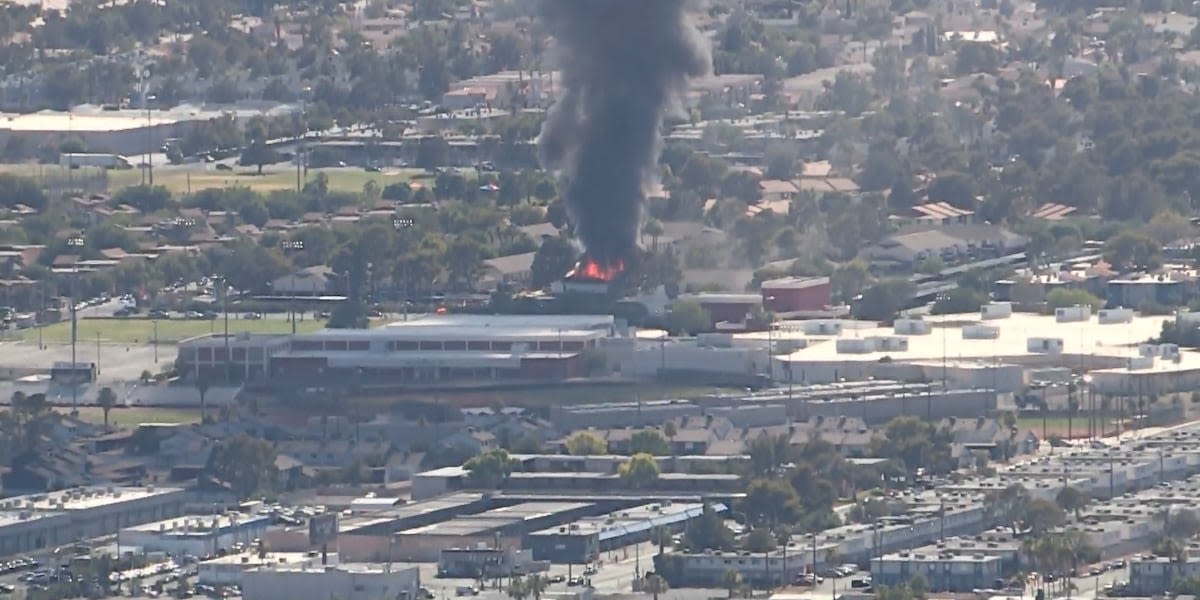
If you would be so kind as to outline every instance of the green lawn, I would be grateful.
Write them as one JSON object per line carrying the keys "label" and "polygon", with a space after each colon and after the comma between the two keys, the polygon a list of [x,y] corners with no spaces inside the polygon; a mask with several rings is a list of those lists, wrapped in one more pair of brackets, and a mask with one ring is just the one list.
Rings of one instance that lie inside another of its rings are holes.
{"label": "green lawn", "polygon": [[[190,424],[200,422],[200,409],[145,407],[114,407],[109,415],[110,424],[126,427],[135,427],[140,424],[145,423]],[[98,407],[87,406],[79,408],[80,418],[86,421],[96,423],[103,423],[104,418],[103,411]],[[70,412],[65,407],[61,412]]]}
{"label": "green lawn", "polygon": [[[291,190],[296,188],[296,170],[285,165],[278,165],[266,168],[263,175],[258,175],[255,168],[235,167],[234,171],[219,171],[210,165],[182,165],[157,168],[154,173],[154,184],[165,186],[176,194],[199,191],[203,189],[242,186],[261,192],[276,190]],[[386,169],[382,172],[368,172],[358,167],[339,167],[322,169],[309,169],[307,182],[313,180],[318,173],[323,173],[328,177],[331,190],[342,192],[361,192],[366,181],[375,181],[381,189],[392,183],[411,181],[425,174],[421,169]],[[9,164],[0,166],[0,172],[32,177],[47,176],[59,177],[66,172],[56,165]],[[130,170],[120,170],[108,171],[108,188],[110,193],[142,182],[142,170],[135,168]]]}
{"label": "green lawn", "polygon": [[[95,341],[98,337],[102,342],[128,344],[150,344],[155,338],[154,321],[142,318],[127,319],[82,319],[78,321],[77,339],[84,342]],[[223,320],[173,320],[158,320],[157,339],[160,344],[173,344],[182,340],[211,333],[221,333],[225,330]],[[247,332],[265,334],[282,334],[291,333],[291,323],[282,319],[246,320],[230,318],[229,333]],[[68,320],[44,327],[42,333],[45,343],[69,343],[71,339],[71,324]],[[297,332],[306,333],[316,331],[324,327],[325,321],[307,319],[297,323]],[[27,329],[20,332],[23,340],[34,341],[38,339],[37,329]]]}

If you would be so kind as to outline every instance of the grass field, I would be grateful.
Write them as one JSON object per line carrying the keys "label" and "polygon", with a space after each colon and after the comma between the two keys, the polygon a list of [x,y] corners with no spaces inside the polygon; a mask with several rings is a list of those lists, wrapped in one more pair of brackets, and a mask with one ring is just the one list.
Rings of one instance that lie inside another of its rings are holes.
{"label": "grass field", "polygon": [[[155,338],[154,322],[147,319],[80,319],[78,323],[77,339],[82,342],[94,342],[98,337],[102,342],[124,344],[151,344]],[[220,333],[224,331],[223,320],[173,320],[158,320],[157,339],[160,344],[173,344],[185,339],[211,333]],[[231,319],[229,323],[229,333],[247,332],[265,334],[280,334],[291,333],[291,323],[281,319],[249,320]],[[47,344],[69,343],[71,339],[71,325],[68,320],[43,327],[42,338]],[[325,322],[311,319],[297,322],[297,333],[308,333],[324,328]],[[37,329],[27,329],[20,332],[23,340],[35,342],[38,338]]]}
{"label": "grass field", "polygon": [[[212,165],[196,164],[156,168],[154,172],[154,184],[164,186],[176,194],[199,191],[203,189],[242,186],[261,192],[276,190],[293,190],[296,186],[296,170],[285,165],[278,165],[264,169],[264,174],[259,176],[254,168],[235,167],[235,171],[218,171]],[[313,180],[319,172],[328,176],[330,190],[342,192],[361,192],[367,181],[375,181],[381,189],[392,183],[411,181],[425,173],[419,169],[388,169],[382,172],[368,172],[358,167],[338,167],[319,169],[309,169],[307,182]],[[0,172],[32,177],[57,177],[66,172],[55,165],[9,164],[0,166]],[[129,170],[118,170],[108,171],[108,188],[110,192],[142,182],[142,171],[136,168]]]}
{"label": "grass field", "polygon": [[[1088,415],[1080,415],[1068,421],[1067,417],[1048,417],[1045,422],[1046,435],[1058,435],[1065,438],[1075,438],[1088,437]],[[1023,417],[1018,420],[1018,427],[1023,430],[1032,430],[1037,436],[1041,437],[1043,433],[1043,420],[1038,417]],[[1118,422],[1115,418],[1104,417],[1099,419],[1101,428],[1105,435],[1115,435],[1117,430]]]}
{"label": "grass field", "polygon": [[[144,407],[115,407],[110,412],[109,416],[110,424],[125,427],[135,427],[139,424],[144,423],[189,424],[200,422],[200,409]],[[103,423],[104,419],[103,412],[99,407],[87,406],[79,408],[80,418],[86,421],[96,423]],[[61,412],[70,412],[65,407]],[[209,414],[216,414],[211,408]]]}

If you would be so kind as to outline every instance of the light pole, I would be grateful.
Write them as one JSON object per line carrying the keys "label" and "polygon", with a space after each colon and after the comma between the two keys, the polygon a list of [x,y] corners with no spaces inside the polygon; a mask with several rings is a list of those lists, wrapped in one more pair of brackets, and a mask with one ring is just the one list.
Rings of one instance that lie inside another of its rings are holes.
{"label": "light pole", "polygon": [[152,320],[153,326],[153,343],[154,363],[157,364],[159,359],[158,358],[158,319],[156,318]]}
{"label": "light pole", "polygon": [[[770,314],[763,311],[767,318],[768,336],[768,378],[773,388],[774,385],[773,368],[773,353],[774,349],[773,338],[774,321]],[[769,296],[765,299],[768,304],[772,304],[775,300],[775,296]]]}
{"label": "light pole", "polygon": [[153,151],[152,121],[150,103],[156,99],[156,95],[148,95],[144,97],[144,105],[146,113],[146,170],[148,177],[148,186],[154,186],[152,157]]}
{"label": "light pole", "polygon": [[226,278],[219,278],[223,317],[223,329],[225,358],[224,356],[226,385],[231,384],[231,360],[229,330],[229,319],[227,301],[229,287]]}
{"label": "light pole", "polygon": [[[72,399],[72,415],[78,415],[78,381],[77,345],[78,329],[77,325],[78,289],[78,269],[77,265],[72,267],[71,316],[71,359]],[[85,244],[84,236],[73,236],[66,241],[69,248],[82,248]]]}
{"label": "light pole", "polygon": [[[941,324],[942,334],[942,385],[943,391],[947,389],[947,330],[944,318]],[[947,300],[948,296],[945,294],[938,294],[936,297],[936,301],[940,302],[941,301]]]}
{"label": "light pole", "polygon": [[[295,283],[295,266],[291,267],[291,289],[289,291],[290,296],[289,303],[289,316],[291,323],[292,336],[296,334],[296,321],[295,300],[296,296]],[[304,244],[303,240],[283,240],[280,245],[286,253],[304,250]]]}

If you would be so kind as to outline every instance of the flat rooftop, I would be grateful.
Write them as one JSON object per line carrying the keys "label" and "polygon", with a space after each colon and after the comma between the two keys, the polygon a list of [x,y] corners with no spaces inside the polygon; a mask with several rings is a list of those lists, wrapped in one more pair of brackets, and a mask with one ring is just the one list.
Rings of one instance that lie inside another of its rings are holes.
{"label": "flat rooftop", "polygon": [[[530,535],[578,535],[605,534],[611,532],[616,535],[649,529],[659,525],[672,525],[703,513],[704,505],[700,503],[655,503],[640,506],[599,516],[582,519],[568,525],[550,527],[533,533]],[[713,507],[716,512],[723,512],[726,506],[717,504]]]}
{"label": "flat rooftop", "polygon": [[145,487],[90,487],[63,491],[15,497],[0,501],[0,510],[9,510],[26,509],[40,511],[71,511],[92,509],[181,492],[181,488]]}
{"label": "flat rooftop", "polygon": [[510,315],[436,314],[406,321],[396,321],[383,326],[389,329],[407,329],[432,327],[443,328],[457,328],[518,329],[589,330],[614,326],[615,320],[611,315]]}
{"label": "flat rooftop", "polygon": [[228,529],[240,524],[255,523],[270,523],[270,516],[264,515],[224,514],[226,515],[193,515],[153,522],[127,528],[123,531],[147,533],[156,533],[166,536],[181,536],[210,535],[214,529],[218,531]]}
{"label": "flat rooftop", "polygon": [[590,507],[593,504],[582,502],[528,502],[491,510],[476,515],[464,516],[437,523],[400,532],[401,535],[473,535],[516,524],[528,520],[541,518]]}
{"label": "flat rooftop", "polygon": [[[1063,340],[1062,355],[1084,354],[1127,358],[1136,356],[1139,344],[1159,335],[1168,317],[1136,317],[1129,323],[1100,324],[1094,314],[1089,321],[1059,323],[1054,316],[1015,313],[1007,318],[983,320],[977,313],[954,315],[927,316],[924,320],[932,324],[932,332],[924,335],[896,334],[893,327],[859,323],[852,327],[845,327],[840,335],[791,334],[808,339],[808,347],[777,358],[784,361],[853,362],[876,362],[885,355],[902,361],[956,359],[988,360],[1039,355],[1027,350],[1027,341],[1032,338],[1059,338]],[[863,339],[869,337],[902,337],[908,340],[908,350],[880,350],[869,353],[839,353],[836,348],[836,339]],[[962,328],[970,325],[982,325],[999,328],[998,339],[963,339]],[[1200,355],[1184,352],[1183,365],[1200,369]],[[766,332],[738,334],[737,339],[768,341]],[[775,335],[776,342],[784,337],[778,331]],[[1181,365],[1171,364],[1177,370]]]}
{"label": "flat rooftop", "polygon": [[66,512],[32,512],[4,511],[0,513],[0,527],[6,527],[24,523],[28,523],[66,515]]}
{"label": "flat rooftop", "polygon": [[[223,556],[219,556],[202,562],[203,565],[241,565],[248,569],[256,567],[284,564],[302,564],[315,562],[319,563],[321,559],[319,555],[313,556],[306,552],[269,552],[265,558],[259,559],[256,550],[251,552],[233,553]],[[337,564],[338,555],[332,552],[328,554],[329,564]]]}

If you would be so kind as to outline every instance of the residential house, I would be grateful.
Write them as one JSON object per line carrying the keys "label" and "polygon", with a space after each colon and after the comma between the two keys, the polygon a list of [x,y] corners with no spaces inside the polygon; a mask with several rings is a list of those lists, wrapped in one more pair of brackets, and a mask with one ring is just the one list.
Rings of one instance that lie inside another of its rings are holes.
{"label": "residential house", "polygon": [[328,294],[334,289],[333,285],[334,273],[330,266],[318,265],[299,270],[289,275],[281,277],[271,282],[271,287],[276,293],[290,295],[308,295],[312,296]]}
{"label": "residential house", "polygon": [[905,265],[911,267],[931,257],[937,257],[949,263],[964,260],[996,257],[1023,250],[1029,239],[995,225],[952,224],[936,228],[910,230],[890,235],[862,251],[861,256],[873,263]]}
{"label": "residential house", "polygon": [[528,286],[532,278],[532,267],[536,251],[489,259],[484,261],[484,273],[476,283],[476,289],[483,290],[496,289],[501,286],[511,286],[521,288]]}

